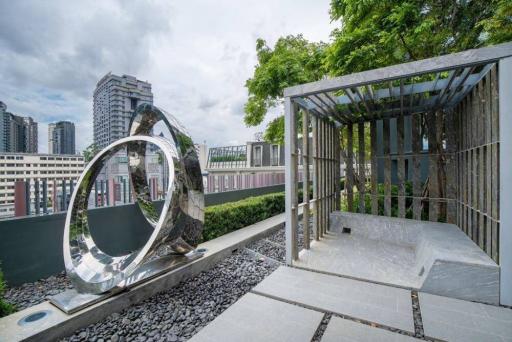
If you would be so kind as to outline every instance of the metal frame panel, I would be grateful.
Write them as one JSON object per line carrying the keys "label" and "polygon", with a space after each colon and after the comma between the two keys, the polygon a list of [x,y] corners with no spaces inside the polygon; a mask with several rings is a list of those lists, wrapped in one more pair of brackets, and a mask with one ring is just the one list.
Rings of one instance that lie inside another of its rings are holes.
{"label": "metal frame panel", "polygon": [[500,243],[499,256],[501,272],[500,279],[500,300],[501,304],[512,305],[512,171],[512,133],[512,96],[512,58],[506,58],[499,62],[498,78],[499,84],[499,137],[500,141],[499,146],[499,196],[498,198],[500,206],[499,214],[500,222],[499,239]]}
{"label": "metal frame panel", "polygon": [[410,77],[428,73],[434,73],[449,70],[455,68],[466,67],[478,64],[493,62],[497,61],[502,58],[512,56],[512,43],[505,43],[497,45],[478,49],[473,49],[447,55],[406,63],[391,66],[347,75],[339,77],[299,85],[291,87],[285,88],[283,96],[287,97],[304,96],[321,92],[330,91],[335,91],[342,88],[353,87],[363,85],[369,83],[375,83],[398,79],[404,77]]}

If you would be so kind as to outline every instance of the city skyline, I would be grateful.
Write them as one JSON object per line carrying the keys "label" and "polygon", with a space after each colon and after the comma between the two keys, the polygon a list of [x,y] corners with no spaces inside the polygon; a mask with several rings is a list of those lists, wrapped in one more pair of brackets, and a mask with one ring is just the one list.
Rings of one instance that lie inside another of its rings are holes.
{"label": "city skyline", "polygon": [[[3,14],[0,33],[0,47],[3,52],[0,58],[0,100],[6,102],[12,112],[34,117],[39,124],[39,152],[47,152],[48,123],[59,121],[75,121],[77,133],[76,148],[79,153],[93,141],[93,93],[97,82],[109,71],[117,75],[127,74],[152,84],[154,104],[172,113],[188,128],[195,142],[206,141],[209,147],[243,143],[259,131],[263,131],[265,126],[247,128],[243,122],[243,107],[247,99],[245,80],[251,76],[256,62],[255,39],[262,37],[272,46],[281,35],[304,33],[306,39],[327,41],[333,25],[329,24],[328,2],[323,4],[291,1],[249,3],[236,8],[228,1],[189,3],[153,2],[149,3],[106,1],[94,6],[77,3],[16,2],[0,8]],[[274,118],[280,111],[276,110],[267,120]],[[296,18],[301,18],[301,25],[296,25]]]}

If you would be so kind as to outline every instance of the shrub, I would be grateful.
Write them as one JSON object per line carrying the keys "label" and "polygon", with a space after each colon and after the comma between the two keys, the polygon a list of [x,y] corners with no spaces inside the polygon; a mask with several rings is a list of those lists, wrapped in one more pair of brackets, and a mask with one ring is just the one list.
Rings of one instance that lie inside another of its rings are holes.
{"label": "shrub", "polygon": [[0,317],[3,317],[8,315],[14,312],[15,310],[14,306],[11,304],[6,302],[3,298],[5,291],[6,286],[1,269],[0,270]]}
{"label": "shrub", "polygon": [[285,208],[284,203],[284,193],[275,193],[255,197],[251,197],[240,201],[211,206],[205,209],[205,225],[203,233],[203,241],[207,241],[244,227],[258,222],[280,213],[284,212]]}

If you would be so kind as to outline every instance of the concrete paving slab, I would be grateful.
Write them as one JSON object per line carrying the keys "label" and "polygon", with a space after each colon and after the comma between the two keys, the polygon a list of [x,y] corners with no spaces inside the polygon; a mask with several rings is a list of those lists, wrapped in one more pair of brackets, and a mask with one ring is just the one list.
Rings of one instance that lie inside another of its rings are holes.
{"label": "concrete paving slab", "polygon": [[424,293],[419,293],[419,298],[424,330],[426,336],[433,338],[442,339],[450,341],[512,341],[512,309],[461,300]]}
{"label": "concrete paving slab", "polygon": [[365,279],[375,282],[408,288],[419,289],[421,285],[421,278],[416,270],[414,249],[410,246],[402,245],[382,240],[372,240],[356,234],[344,234],[340,232],[329,232],[319,241],[313,241],[309,250],[301,250],[298,260],[294,262],[294,266],[360,279]]}
{"label": "concrete paving slab", "polygon": [[419,341],[419,340],[409,336],[396,333],[383,329],[374,327],[364,324],[344,319],[339,317],[333,316],[330,321],[324,334],[321,340],[323,342],[400,342],[404,342]]}
{"label": "concrete paving slab", "polygon": [[195,335],[189,341],[193,342],[240,341],[298,341],[310,342],[323,317],[322,313],[255,294],[249,293],[241,298],[213,321]]}
{"label": "concrete paving slab", "polygon": [[407,331],[414,332],[414,323],[413,319],[411,294],[408,290],[381,285],[293,268],[282,266],[254,288],[253,292],[259,293],[322,311],[327,311],[356,318]]}

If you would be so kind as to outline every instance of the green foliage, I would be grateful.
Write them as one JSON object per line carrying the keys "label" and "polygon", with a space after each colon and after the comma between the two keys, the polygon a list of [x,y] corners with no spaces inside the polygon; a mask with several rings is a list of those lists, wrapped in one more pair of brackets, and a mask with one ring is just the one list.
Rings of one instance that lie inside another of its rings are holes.
{"label": "green foliage", "polygon": [[[249,96],[245,108],[244,122],[249,126],[255,126],[262,123],[269,109],[281,104],[284,88],[295,85],[319,80],[327,75],[337,76],[455,52],[478,47],[512,40],[512,0],[463,1],[424,0],[331,0],[330,13],[332,21],[340,22],[340,26],[331,32],[331,44],[309,42],[300,35],[281,37],[272,50],[263,39],[257,39],[256,48],[258,60],[253,76],[246,83]],[[284,139],[284,120],[279,118],[268,123],[264,138],[269,142],[282,143]]]}
{"label": "green foliage", "polygon": [[3,298],[5,292],[6,286],[3,276],[3,273],[0,269],[0,317],[3,317],[15,312],[15,307],[11,304],[6,302]]}
{"label": "green foliage", "polygon": [[203,233],[203,241],[207,241],[263,220],[280,213],[284,212],[284,193],[276,193],[256,197],[252,197],[236,202],[226,203],[219,205],[207,207],[205,210],[205,225]]}
{"label": "green foliage", "polygon": [[246,160],[246,156],[245,154],[241,154],[239,155],[228,155],[214,156],[210,158],[210,162],[223,162],[240,161],[244,161]]}
{"label": "green foliage", "polygon": [[487,35],[487,43],[494,44],[504,42],[512,40],[512,1],[508,0],[500,0],[492,2],[496,4],[496,8],[495,15],[489,18],[482,20],[479,24]]}
{"label": "green foliage", "polygon": [[283,144],[284,140],[284,116],[279,116],[279,117],[273,120],[267,125],[267,129],[264,133],[264,140],[270,143],[277,144]]}
{"label": "green foliage", "polygon": [[[429,0],[425,1],[411,0],[382,1],[377,0],[332,0],[330,12],[332,20],[340,20],[343,26],[332,31],[333,41],[327,51],[326,67],[331,75],[341,75],[450,53],[477,47],[510,39],[510,18],[506,13],[510,11],[510,1],[451,1]],[[491,33],[491,30],[499,30],[500,34]]]}
{"label": "green foliage", "polygon": [[85,162],[88,162],[92,160],[96,154],[100,151],[98,147],[93,143],[87,147],[83,152],[83,154]]}
{"label": "green foliage", "polygon": [[[321,79],[326,73],[322,62],[325,56],[326,43],[309,43],[302,35],[281,37],[276,43],[272,50],[263,39],[258,39],[256,43],[256,49],[258,61],[252,78],[246,81],[249,97],[244,109],[245,111],[244,122],[249,126],[256,126],[262,123],[268,110],[281,102],[284,88],[295,85]],[[284,139],[284,120],[278,118],[270,123],[265,134],[265,138],[274,143],[282,143]]]}

